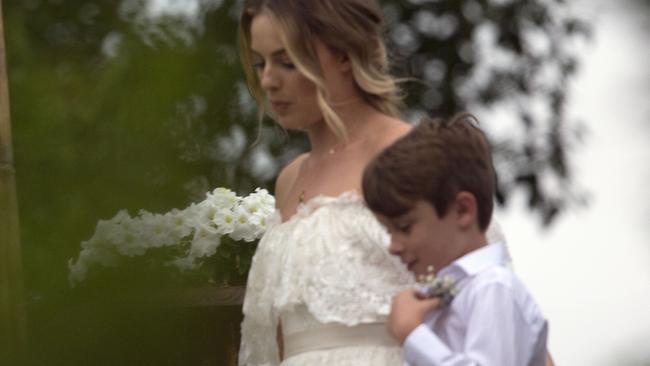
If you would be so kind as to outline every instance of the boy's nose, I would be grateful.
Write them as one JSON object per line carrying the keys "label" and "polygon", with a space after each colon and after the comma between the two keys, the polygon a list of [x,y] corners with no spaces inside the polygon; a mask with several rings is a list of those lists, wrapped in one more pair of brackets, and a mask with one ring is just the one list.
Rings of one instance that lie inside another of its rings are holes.
{"label": "boy's nose", "polygon": [[394,236],[396,235],[392,235],[389,247],[389,252],[393,255],[399,255],[403,252],[403,247],[400,241]]}

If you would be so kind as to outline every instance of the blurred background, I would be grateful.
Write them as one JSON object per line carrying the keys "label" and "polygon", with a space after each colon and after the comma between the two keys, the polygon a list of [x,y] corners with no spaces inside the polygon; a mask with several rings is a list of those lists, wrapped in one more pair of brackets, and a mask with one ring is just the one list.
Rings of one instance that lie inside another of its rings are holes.
{"label": "blurred background", "polygon": [[[227,301],[192,297],[184,302],[164,291],[198,285],[177,280],[184,275],[138,270],[143,262],[127,258],[118,268],[95,268],[82,285],[72,288],[68,281],[68,261],[78,257],[81,242],[93,236],[98,221],[111,218],[121,209],[162,213],[201,201],[209,190],[223,185],[245,195],[260,186],[271,190],[279,168],[309,146],[302,134],[281,132],[271,121],[257,122],[257,111],[244,83],[236,46],[236,21],[242,2],[223,0],[22,0],[2,3],[19,214],[27,353],[25,365],[223,365],[234,363],[240,317],[237,296]],[[650,315],[650,201],[645,191],[650,174],[648,138],[650,127],[650,1],[469,0],[407,1],[383,0],[387,37],[396,75],[419,80],[406,82],[405,117],[415,123],[424,115],[447,116],[463,109],[475,113],[492,139],[499,176],[498,217],[510,243],[515,269],[530,287],[550,320],[550,349],[558,365],[650,365]],[[216,280],[207,287],[236,288],[244,283],[246,265],[254,246],[228,253],[223,246],[216,255]]]}
{"label": "blurred background", "polygon": [[593,41],[579,52],[581,68],[569,87],[568,114],[584,122],[588,131],[581,146],[571,154],[573,173],[590,197],[589,204],[583,209],[569,209],[556,223],[545,229],[534,223],[526,212],[525,197],[513,197],[512,203],[498,213],[509,240],[516,271],[523,277],[550,320],[550,349],[559,365],[650,365],[650,247],[650,196],[647,191],[650,172],[650,28],[649,2],[628,1],[618,2],[600,1],[596,2],[584,1],[579,3],[580,13],[589,19],[593,28]]}

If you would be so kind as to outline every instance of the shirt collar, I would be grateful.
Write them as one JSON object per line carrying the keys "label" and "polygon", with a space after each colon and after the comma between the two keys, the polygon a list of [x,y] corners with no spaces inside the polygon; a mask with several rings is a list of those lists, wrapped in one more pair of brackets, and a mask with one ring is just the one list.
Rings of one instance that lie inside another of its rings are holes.
{"label": "shirt collar", "polygon": [[472,251],[457,259],[449,265],[443,268],[438,274],[438,276],[450,276],[459,281],[466,277],[472,276],[487,268],[500,265],[508,265],[510,258],[506,246],[501,243],[493,243],[484,246],[476,250]]}

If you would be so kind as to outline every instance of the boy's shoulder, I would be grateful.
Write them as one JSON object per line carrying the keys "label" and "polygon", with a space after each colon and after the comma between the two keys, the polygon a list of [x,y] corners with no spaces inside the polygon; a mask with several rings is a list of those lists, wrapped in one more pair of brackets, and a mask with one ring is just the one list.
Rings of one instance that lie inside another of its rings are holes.
{"label": "boy's shoulder", "polygon": [[521,315],[522,319],[531,326],[536,327],[541,326],[545,319],[541,310],[530,291],[523,282],[509,266],[501,265],[488,268],[468,278],[467,288],[460,292],[466,292],[465,305],[471,308],[491,305],[506,308],[510,307]]}
{"label": "boy's shoulder", "polygon": [[470,276],[469,281],[472,285],[472,287],[479,288],[486,286],[504,286],[513,289],[524,285],[521,281],[510,267],[509,265],[501,264],[499,265],[493,265],[481,271]]}

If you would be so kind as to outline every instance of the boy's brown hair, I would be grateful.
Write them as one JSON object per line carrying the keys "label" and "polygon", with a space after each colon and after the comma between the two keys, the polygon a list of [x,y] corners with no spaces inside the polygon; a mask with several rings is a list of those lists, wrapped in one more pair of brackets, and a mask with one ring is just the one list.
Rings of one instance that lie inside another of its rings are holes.
{"label": "boy's brown hair", "polygon": [[485,135],[479,127],[477,119],[469,113],[460,113],[446,121],[439,119],[425,119],[409,133],[387,148],[371,161],[365,169],[362,181],[362,188],[368,207],[373,211],[388,217],[396,217],[404,214],[413,207],[416,200],[424,199],[431,203],[440,217],[444,217],[450,204],[459,192],[464,191],[472,193],[477,201],[477,220],[481,231],[485,231],[491,219],[493,208],[495,185],[495,176],[489,144]]}

